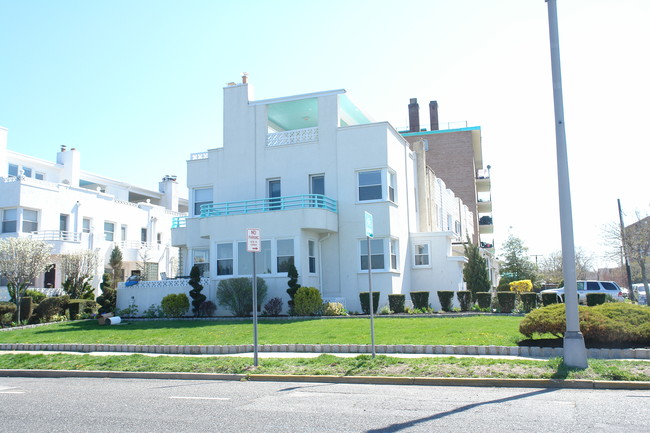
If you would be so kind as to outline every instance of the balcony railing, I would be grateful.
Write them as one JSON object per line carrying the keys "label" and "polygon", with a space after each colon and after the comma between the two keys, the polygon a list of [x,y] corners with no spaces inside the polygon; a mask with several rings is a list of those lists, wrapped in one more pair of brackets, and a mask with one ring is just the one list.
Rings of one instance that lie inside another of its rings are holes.
{"label": "balcony railing", "polygon": [[68,231],[50,230],[44,230],[42,231],[35,231],[31,233],[31,238],[36,240],[47,241],[54,241],[77,242],[81,242],[81,233],[72,232]]}
{"label": "balcony railing", "polygon": [[121,249],[157,249],[161,248],[161,244],[154,242],[148,242],[132,240],[128,240],[124,241],[120,241],[119,245]]}
{"label": "balcony railing", "polygon": [[172,229],[177,228],[185,228],[186,226],[186,217],[175,217],[173,218],[172,219]]}
{"label": "balcony railing", "polygon": [[318,141],[318,127],[311,128],[306,128],[294,130],[271,133],[267,134],[267,142],[266,146],[269,147],[303,143],[314,142]]}
{"label": "balcony railing", "polygon": [[274,211],[291,210],[306,208],[318,208],[337,213],[337,205],[336,201],[323,195],[313,194],[306,194],[300,195],[260,199],[243,201],[207,204],[201,206],[201,217],[220,216],[237,215],[258,213]]}

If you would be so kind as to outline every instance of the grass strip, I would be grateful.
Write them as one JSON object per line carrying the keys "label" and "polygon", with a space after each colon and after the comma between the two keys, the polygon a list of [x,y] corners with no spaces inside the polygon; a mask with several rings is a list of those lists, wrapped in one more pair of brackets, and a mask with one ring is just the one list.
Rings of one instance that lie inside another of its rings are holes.
{"label": "grass strip", "polygon": [[[252,344],[252,320],[230,321],[211,321],[165,320],[135,321],[115,326],[101,326],[94,320],[55,323],[47,326],[0,332],[0,343],[53,344],[124,344],[147,345],[231,345]],[[514,346],[525,337],[519,333],[519,323],[522,317],[506,316],[474,316],[453,318],[426,317],[414,318],[375,318],[376,344],[398,345],[403,344],[426,345],[487,345]],[[361,318],[331,319],[314,319],[302,320],[259,320],[259,344],[370,344],[369,320]]]}
{"label": "grass strip", "polygon": [[354,358],[345,358],[324,354],[314,358],[261,358],[257,369],[253,365],[253,360],[249,358],[227,357],[184,357],[132,355],[102,356],[63,354],[0,354],[0,369],[92,370],[107,371],[151,372],[182,372],[240,374],[250,374],[368,376],[417,377],[556,379],[578,379],[620,381],[650,381],[650,362],[589,359],[589,366],[586,370],[568,369],[559,357],[547,361],[531,360],[512,360],[477,358],[434,357],[430,358],[400,358],[378,355],[374,360],[368,355],[361,355]]}

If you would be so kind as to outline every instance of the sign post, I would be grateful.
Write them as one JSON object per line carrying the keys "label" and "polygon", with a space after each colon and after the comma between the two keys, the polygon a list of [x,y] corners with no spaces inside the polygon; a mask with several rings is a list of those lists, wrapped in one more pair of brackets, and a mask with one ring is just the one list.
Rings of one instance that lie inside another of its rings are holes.
{"label": "sign post", "polygon": [[371,257],[372,259],[371,250],[371,240],[374,236],[373,223],[373,215],[366,211],[365,214],[365,230],[367,239],[368,259],[369,294],[370,327],[371,329],[371,344],[372,358],[374,359],[376,354],[375,347],[374,322],[374,300],[372,288],[372,268]]}
{"label": "sign post", "polygon": [[261,234],[260,229],[247,229],[247,251],[253,253],[253,265],[252,288],[253,314],[253,328],[254,362],[254,366],[258,367],[258,325],[257,321],[258,317],[257,306],[257,287],[256,264],[256,253],[261,251]]}

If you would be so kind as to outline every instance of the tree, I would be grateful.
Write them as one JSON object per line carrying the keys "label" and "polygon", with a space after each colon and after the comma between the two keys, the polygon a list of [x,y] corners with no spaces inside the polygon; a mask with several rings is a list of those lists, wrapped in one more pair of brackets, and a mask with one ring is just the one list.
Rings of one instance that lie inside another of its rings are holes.
{"label": "tree", "polygon": [[291,311],[294,306],[294,298],[297,292],[301,285],[297,283],[299,275],[296,268],[294,264],[290,264],[287,275],[289,279],[287,292],[291,298],[288,302],[288,305]]}
{"label": "tree", "polygon": [[[562,251],[555,251],[542,259],[539,267],[540,277],[546,282],[559,284],[563,279],[563,274]],[[589,255],[579,248],[575,252],[575,256],[576,276],[578,280],[586,280],[588,273],[592,270],[593,256]]]}
{"label": "tree", "polygon": [[476,299],[476,293],[489,291],[491,284],[487,267],[487,262],[485,258],[481,256],[480,249],[477,245],[473,244],[468,238],[466,243],[464,245],[464,250],[465,256],[468,260],[463,269],[463,277],[469,291],[471,291],[473,299]]}
{"label": "tree", "polygon": [[193,288],[189,293],[192,298],[192,303],[193,311],[197,317],[200,311],[200,307],[203,302],[207,299],[205,295],[201,294],[202,288],[203,290],[203,285],[200,284],[201,272],[198,266],[194,265],[190,272],[190,278],[189,285]]}
{"label": "tree", "polygon": [[93,299],[93,289],[90,283],[96,271],[98,264],[98,258],[96,252],[91,250],[83,250],[62,254],[60,255],[62,273],[64,281],[63,287],[65,292],[73,299]]}
{"label": "tree", "polygon": [[102,282],[99,286],[103,294],[96,298],[96,302],[101,306],[98,312],[102,314],[115,311],[116,307],[116,289],[112,287],[111,276],[109,273],[104,273],[102,278]]}
{"label": "tree", "polygon": [[502,277],[499,285],[503,285],[501,283],[522,280],[532,280],[534,285],[538,279],[536,265],[530,261],[527,255],[528,248],[524,246],[523,241],[519,238],[510,234],[503,246],[504,261],[501,266],[501,273]]}
{"label": "tree", "polygon": [[18,317],[20,317],[20,298],[24,295],[26,290],[39,275],[48,271],[51,267],[51,246],[45,242],[28,238],[17,237],[15,238],[8,238],[0,240],[0,274],[6,278],[10,297],[12,301],[16,302]]}
{"label": "tree", "polygon": [[111,252],[109,260],[109,265],[112,270],[112,288],[115,289],[118,283],[121,278],[122,264],[123,257],[120,249],[116,244]]}

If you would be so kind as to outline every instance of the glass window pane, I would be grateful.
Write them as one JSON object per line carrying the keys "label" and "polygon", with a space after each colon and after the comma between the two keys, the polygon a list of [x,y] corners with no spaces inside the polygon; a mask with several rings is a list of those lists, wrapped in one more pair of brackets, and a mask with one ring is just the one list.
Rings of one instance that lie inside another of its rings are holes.
{"label": "glass window pane", "polygon": [[311,194],[318,194],[323,195],[325,194],[324,187],[324,176],[320,175],[316,176],[312,176],[311,179]]}
{"label": "glass window pane", "polygon": [[195,201],[196,202],[205,202],[212,201],[213,197],[213,192],[212,188],[205,188],[201,189],[196,189],[194,193]]}
{"label": "glass window pane", "polygon": [[277,255],[280,256],[292,256],[294,253],[293,243],[293,239],[284,239],[282,240],[278,240],[277,243]]}
{"label": "glass window pane", "polygon": [[17,177],[18,175],[18,165],[13,164],[9,164],[8,169],[8,175],[10,176]]}
{"label": "glass window pane", "polygon": [[32,177],[32,169],[27,167],[23,167],[25,177]]}
{"label": "glass window pane", "polygon": [[217,259],[232,259],[233,257],[233,247],[232,243],[223,243],[217,245]]}
{"label": "glass window pane", "polygon": [[238,275],[252,275],[253,267],[253,253],[249,253],[246,249],[246,242],[238,242]]}
{"label": "glass window pane", "polygon": [[381,185],[382,182],[381,177],[381,173],[380,169],[375,171],[359,172],[359,186],[377,185]]}
{"label": "glass window pane", "polygon": [[11,221],[11,220],[15,221],[17,218],[17,210],[15,209],[5,209],[3,213],[3,221]]}
{"label": "glass window pane", "polygon": [[359,188],[359,201],[372,200],[378,200],[382,199],[382,189],[381,184],[377,186],[367,186]]}

